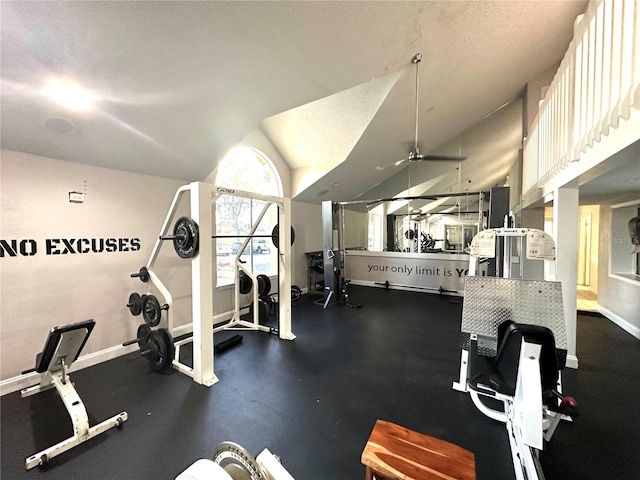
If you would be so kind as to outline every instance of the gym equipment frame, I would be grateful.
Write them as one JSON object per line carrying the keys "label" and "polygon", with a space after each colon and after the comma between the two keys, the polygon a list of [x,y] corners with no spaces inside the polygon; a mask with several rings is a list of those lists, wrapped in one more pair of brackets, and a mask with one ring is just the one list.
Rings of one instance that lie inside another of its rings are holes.
{"label": "gym equipment frame", "polygon": [[[524,280],[523,260],[520,258],[520,278],[509,278],[513,274],[512,267],[513,241],[519,242],[516,252],[530,260],[555,260],[555,245],[552,238],[543,231],[523,228],[499,228],[480,231],[472,241],[469,274],[466,278],[461,330],[461,359],[459,380],[453,384],[454,390],[468,392],[475,406],[489,418],[505,423],[508,432],[515,473],[518,480],[534,480],[545,479],[537,457],[543,446],[543,440],[550,440],[560,420],[570,413],[577,414],[574,399],[562,396],[560,370],[565,367],[567,343],[561,284],[554,281]],[[480,257],[495,258],[496,247],[503,255],[501,269],[504,278],[476,276]],[[502,404],[502,409],[489,407],[481,398],[491,398]],[[491,373],[478,374],[479,363],[491,369]],[[503,245],[495,241],[502,236]]]}
{"label": "gym equipment frame", "polygon": [[201,459],[196,461],[176,478],[176,480],[295,480],[280,462],[279,458],[273,454],[266,448],[255,458],[243,447],[233,442],[223,442],[216,447],[211,459]]}
{"label": "gym equipment frame", "polygon": [[120,427],[128,418],[127,412],[122,412],[90,428],[86,409],[67,373],[72,364],[78,357],[95,325],[95,320],[88,320],[81,322],[55,327],[50,330],[42,352],[37,355],[35,368],[24,372],[28,373],[34,371],[41,374],[40,384],[22,390],[20,395],[24,398],[48,390],[55,387],[71,418],[75,435],[27,458],[25,464],[27,470],[38,466],[45,467],[50,459],[61,454],[82,443],[114,427]]}
{"label": "gym equipment frame", "polygon": [[[223,194],[264,201],[265,205],[250,233],[254,233],[270,205],[277,205],[280,230],[278,237],[279,305],[279,325],[278,334],[281,339],[292,340],[296,337],[291,330],[291,242],[290,199],[259,194],[214,186],[203,182],[193,182],[179,188],[173,199],[145,269],[151,283],[163,296],[167,307],[166,318],[168,333],[175,334],[172,310],[173,301],[170,292],[153,271],[153,267],[164,241],[176,237],[168,231],[182,197],[185,193],[189,193],[190,201],[190,220],[197,225],[198,248],[196,252],[184,257],[191,262],[192,282],[192,306],[193,316],[191,337],[175,342],[175,352],[172,366],[201,385],[210,386],[219,381],[214,372],[214,332],[230,327],[230,323],[214,329],[213,320],[213,308],[216,291],[216,266],[215,203]],[[258,318],[258,308],[254,309],[254,321],[241,323],[239,319],[239,301],[238,281],[236,281],[234,322],[246,328],[269,331],[268,327],[260,326]],[[193,342],[193,368],[180,361],[180,346]],[[236,258],[236,273],[243,269],[257,287],[257,278],[240,266],[239,259],[240,253],[250,240],[248,235]],[[257,306],[257,288],[254,289],[254,302]]]}

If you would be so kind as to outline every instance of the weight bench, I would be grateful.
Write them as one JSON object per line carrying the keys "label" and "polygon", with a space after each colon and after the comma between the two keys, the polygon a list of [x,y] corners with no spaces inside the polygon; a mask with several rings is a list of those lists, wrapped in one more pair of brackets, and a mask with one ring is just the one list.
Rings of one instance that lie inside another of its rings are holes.
{"label": "weight bench", "polygon": [[24,398],[48,390],[55,387],[69,414],[73,425],[74,435],[61,442],[31,456],[26,459],[26,469],[28,470],[37,466],[45,467],[50,459],[114,427],[120,427],[128,418],[127,412],[122,412],[108,419],[97,425],[90,427],[85,407],[67,373],[69,368],[79,355],[95,325],[95,320],[87,320],[82,322],[55,327],[50,330],[42,352],[37,354],[35,368],[22,372],[23,374],[34,372],[41,373],[40,384],[22,390],[20,395]]}

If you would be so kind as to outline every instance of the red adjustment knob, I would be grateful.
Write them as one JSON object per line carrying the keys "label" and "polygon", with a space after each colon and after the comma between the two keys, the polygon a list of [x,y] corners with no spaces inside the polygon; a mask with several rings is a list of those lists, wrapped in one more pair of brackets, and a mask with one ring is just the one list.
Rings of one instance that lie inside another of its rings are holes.
{"label": "red adjustment knob", "polygon": [[567,415],[570,417],[575,418],[580,416],[579,411],[576,400],[570,396],[561,397],[561,401],[556,410],[558,412],[562,414]]}

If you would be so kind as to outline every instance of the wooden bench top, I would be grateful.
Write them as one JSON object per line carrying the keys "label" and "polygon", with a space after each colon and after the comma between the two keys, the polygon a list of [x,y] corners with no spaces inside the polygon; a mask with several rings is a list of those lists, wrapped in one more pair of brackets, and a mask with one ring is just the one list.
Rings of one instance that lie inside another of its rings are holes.
{"label": "wooden bench top", "polygon": [[377,420],[362,454],[361,462],[375,473],[389,479],[408,480],[476,480],[474,454],[454,444],[426,435],[418,433],[386,421]]}

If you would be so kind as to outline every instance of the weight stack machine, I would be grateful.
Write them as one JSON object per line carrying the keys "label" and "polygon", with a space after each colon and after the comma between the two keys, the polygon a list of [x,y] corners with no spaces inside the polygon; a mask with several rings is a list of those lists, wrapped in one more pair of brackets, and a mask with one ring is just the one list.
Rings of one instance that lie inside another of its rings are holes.
{"label": "weight stack machine", "polygon": [[322,201],[322,223],[323,253],[325,296],[323,307],[324,309],[331,303],[335,303],[342,299],[343,291],[342,286],[344,282],[344,276],[343,269],[344,265],[343,258],[343,231],[341,219],[343,216],[343,206],[331,201]]}

